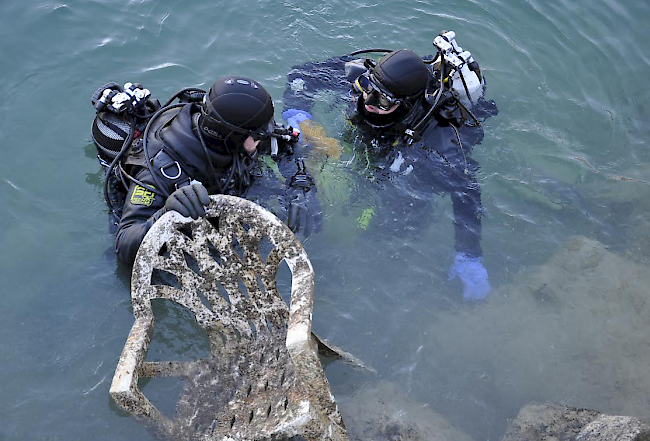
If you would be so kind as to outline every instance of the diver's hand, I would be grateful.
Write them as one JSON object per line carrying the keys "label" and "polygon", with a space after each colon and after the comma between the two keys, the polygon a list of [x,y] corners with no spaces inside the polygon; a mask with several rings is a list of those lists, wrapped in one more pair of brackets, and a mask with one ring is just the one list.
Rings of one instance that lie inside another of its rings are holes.
{"label": "diver's hand", "polygon": [[287,225],[293,233],[298,233],[301,226],[304,226],[307,222],[308,214],[308,210],[306,206],[306,199],[304,193],[298,192],[290,196],[289,205],[287,212]]}
{"label": "diver's hand", "polygon": [[455,257],[454,262],[449,272],[449,280],[453,280],[457,277],[460,278],[463,284],[463,298],[467,301],[476,301],[483,300],[492,289],[489,283],[487,270],[484,268],[481,257],[476,257],[462,253],[457,253]]}
{"label": "diver's hand", "polygon": [[309,112],[303,110],[291,108],[283,112],[282,116],[293,129],[300,131],[300,123],[308,119],[312,121],[313,117]]}
{"label": "diver's hand", "polygon": [[292,196],[289,202],[287,217],[287,226],[296,234],[300,234],[305,238],[309,237],[312,233],[316,233],[320,231],[322,226],[322,211],[314,192],[304,192],[300,191]]}
{"label": "diver's hand", "polygon": [[335,159],[340,157],[342,148],[341,144],[337,139],[327,136],[325,129],[322,125],[314,121],[312,115],[304,110],[296,109],[289,109],[282,113],[283,117],[293,129],[297,130],[299,134],[300,140],[313,146],[315,150]]}
{"label": "diver's hand", "polygon": [[191,217],[196,220],[200,217],[206,217],[205,206],[209,205],[211,201],[208,192],[204,186],[196,180],[190,184],[179,188],[172,193],[167,199],[164,207],[167,211],[172,210],[176,211],[186,217]]}
{"label": "diver's hand", "polygon": [[287,213],[287,224],[294,233],[301,232],[306,238],[312,232],[320,230],[321,214],[320,206],[315,194],[313,177],[307,173],[303,160],[296,160],[298,171],[291,177],[287,191],[288,208]]}

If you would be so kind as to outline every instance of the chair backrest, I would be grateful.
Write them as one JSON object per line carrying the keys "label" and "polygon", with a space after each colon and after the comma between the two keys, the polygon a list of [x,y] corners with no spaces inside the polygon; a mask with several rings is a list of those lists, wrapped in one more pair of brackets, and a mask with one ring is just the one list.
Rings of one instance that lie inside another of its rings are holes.
{"label": "chair backrest", "polygon": [[[300,435],[308,440],[347,440],[345,428],[321,367],[311,335],[311,316],[313,300],[314,272],[303,247],[290,230],[272,214],[250,201],[230,196],[213,196],[205,218],[191,220],[173,212],[167,213],[156,222],[146,236],[138,252],[133,269],[131,287],[133,310],[136,320],[121,356],[111,388],[111,394],[118,404],[146,424],[159,437],[171,439],[259,440]],[[210,339],[211,355],[208,359],[189,362],[146,362],[145,358],[154,323],[152,299],[170,299],[191,311]],[[138,389],[138,377],[181,376],[187,380],[173,419],[165,418]],[[284,260],[291,271],[291,302],[288,308],[278,291],[276,279],[280,265]]]}

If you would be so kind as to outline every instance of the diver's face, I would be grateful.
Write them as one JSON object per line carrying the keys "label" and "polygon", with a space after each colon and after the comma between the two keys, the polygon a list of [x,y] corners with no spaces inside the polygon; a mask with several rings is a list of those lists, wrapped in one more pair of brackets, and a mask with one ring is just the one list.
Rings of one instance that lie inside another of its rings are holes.
{"label": "diver's face", "polygon": [[363,97],[365,110],[371,113],[373,113],[383,115],[389,114],[393,112],[398,108],[400,104],[399,102],[395,104],[391,107],[386,110],[380,108],[372,105],[365,104],[365,102],[368,98],[368,93],[364,91],[362,95]]}
{"label": "diver's face", "polygon": [[255,152],[259,143],[260,143],[260,140],[254,140],[252,136],[248,136],[244,142],[243,146],[246,153],[250,155]]}

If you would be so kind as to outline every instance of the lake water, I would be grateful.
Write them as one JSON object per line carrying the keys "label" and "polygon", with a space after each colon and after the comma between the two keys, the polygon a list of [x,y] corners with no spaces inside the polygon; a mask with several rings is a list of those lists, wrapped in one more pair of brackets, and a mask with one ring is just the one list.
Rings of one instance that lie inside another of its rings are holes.
{"label": "lake water", "polygon": [[[225,74],[242,74],[259,80],[270,92],[280,110],[287,72],[293,65],[372,47],[409,48],[422,55],[433,53],[432,40],[442,28],[456,31],[459,43],[477,58],[488,81],[487,97],[498,103],[499,115],[486,121],[484,142],[474,149],[485,210],[482,247],[493,290],[485,304],[463,304],[460,284],[446,279],[454,255],[451,203],[448,197],[434,197],[428,221],[387,234],[384,228],[359,228],[354,210],[382,197],[372,193],[365,202],[350,197],[363,183],[346,183],[321,194],[326,214],[322,231],[303,242],[317,273],[313,330],[377,368],[378,376],[367,376],[335,363],[326,368],[335,395],[342,399],[380,379],[396,383],[406,398],[439,414],[477,440],[500,440],[509,419],[528,401],[552,401],[650,420],[650,384],[645,373],[650,355],[648,320],[635,321],[639,311],[647,311],[644,297],[633,305],[610,298],[597,314],[577,314],[569,333],[544,324],[529,328],[550,313],[540,304],[539,309],[520,307],[512,284],[523,274],[548,261],[575,234],[597,241],[625,265],[644,268],[650,256],[650,107],[650,30],[650,2],[636,0],[388,1],[243,0],[236,2],[187,2],[170,0],[0,1],[0,136],[4,158],[0,163],[0,277],[3,289],[0,317],[0,440],[151,440],[145,430],[112,403],[107,390],[132,321],[127,271],[116,264],[101,188],[101,174],[89,136],[94,113],[89,99],[98,86],[110,81],[142,83],[163,101],[182,87],[209,87],[213,80]],[[156,337],[151,348],[180,357],[192,355],[195,329],[176,320],[174,311],[166,312],[170,331]],[[589,296],[568,290],[561,298],[581,310],[590,311]],[[338,110],[320,114],[332,136],[342,131]],[[172,402],[173,385],[152,389],[163,406]],[[488,320],[495,326],[480,328],[475,322]],[[499,349],[517,343],[507,354]],[[548,348],[565,347],[561,355]],[[607,351],[613,345],[628,352]]]}

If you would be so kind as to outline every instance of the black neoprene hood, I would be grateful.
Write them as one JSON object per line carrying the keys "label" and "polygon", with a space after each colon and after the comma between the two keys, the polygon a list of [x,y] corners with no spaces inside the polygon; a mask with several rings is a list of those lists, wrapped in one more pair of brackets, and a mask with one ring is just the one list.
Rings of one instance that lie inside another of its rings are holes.
{"label": "black neoprene hood", "polygon": [[212,118],[200,118],[200,128],[204,126],[221,133],[225,137],[231,130],[226,127],[220,126],[216,121],[222,121],[242,129],[254,131],[266,128],[273,117],[274,109],[272,100],[265,88],[251,78],[230,76],[221,78],[214,83],[205,99],[208,103],[204,103],[205,112]]}
{"label": "black neoprene hood", "polygon": [[416,95],[426,88],[429,73],[423,60],[416,54],[410,50],[402,49],[390,53],[382,57],[373,69],[371,73],[374,80],[380,83],[383,88],[393,96],[401,98]]}

